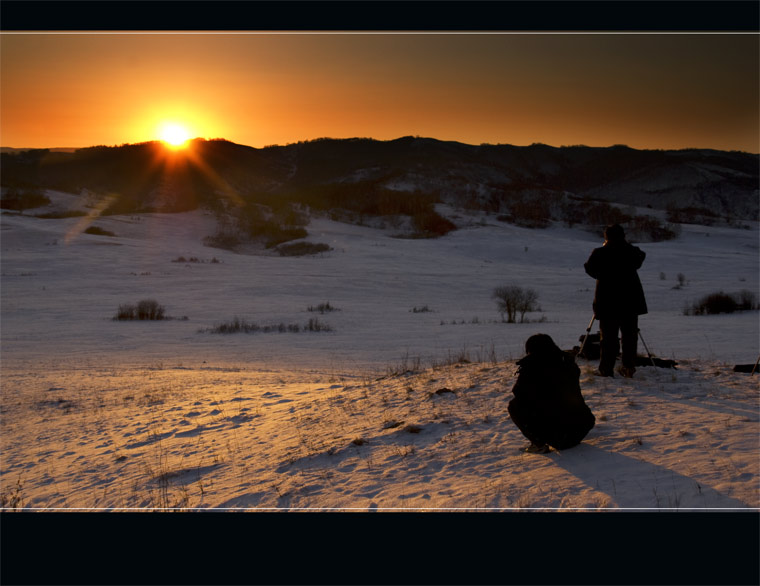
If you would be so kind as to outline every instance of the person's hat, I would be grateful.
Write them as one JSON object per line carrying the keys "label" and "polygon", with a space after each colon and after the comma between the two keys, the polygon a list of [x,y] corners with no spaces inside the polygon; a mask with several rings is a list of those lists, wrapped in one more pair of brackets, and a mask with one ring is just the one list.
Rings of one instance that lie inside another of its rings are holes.
{"label": "person's hat", "polygon": [[623,228],[618,224],[614,224],[606,227],[604,231],[604,236],[606,240],[611,241],[621,241],[625,239],[625,234]]}
{"label": "person's hat", "polygon": [[525,350],[527,354],[540,355],[548,355],[556,352],[560,350],[550,336],[546,334],[534,334],[528,338],[525,344]]}

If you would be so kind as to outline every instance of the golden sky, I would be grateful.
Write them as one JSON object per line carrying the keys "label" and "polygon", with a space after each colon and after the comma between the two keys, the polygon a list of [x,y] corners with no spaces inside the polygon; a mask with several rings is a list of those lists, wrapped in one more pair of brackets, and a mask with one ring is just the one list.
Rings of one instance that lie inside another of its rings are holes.
{"label": "golden sky", "polygon": [[33,148],[113,145],[158,139],[162,123],[183,125],[192,137],[221,138],[256,147],[324,137],[368,137],[383,140],[415,135],[474,144],[487,143],[609,146],[623,143],[635,148],[709,148],[760,152],[760,35],[752,33],[659,34],[489,33],[56,33],[0,33],[0,146]]}

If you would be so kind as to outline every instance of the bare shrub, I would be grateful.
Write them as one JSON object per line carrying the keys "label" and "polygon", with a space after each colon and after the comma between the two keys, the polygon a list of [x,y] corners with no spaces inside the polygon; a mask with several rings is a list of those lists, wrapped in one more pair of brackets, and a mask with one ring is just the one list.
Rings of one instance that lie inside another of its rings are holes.
{"label": "bare shrub", "polygon": [[249,202],[239,209],[236,214],[236,221],[239,233],[252,240],[262,239],[266,248],[273,248],[286,242],[306,237],[309,233],[302,227],[309,223],[308,216],[292,205],[286,205],[274,211],[266,206]]}
{"label": "bare shrub", "polygon": [[747,290],[743,290],[738,293],[735,296],[739,310],[755,310],[760,308],[757,301],[756,295],[751,291]]}
{"label": "bare shrub", "polygon": [[273,207],[273,215],[276,222],[281,225],[292,226],[306,226],[310,223],[310,219],[307,213],[296,204],[291,202],[286,202],[278,207]]}
{"label": "bare shrub", "polygon": [[674,224],[697,224],[705,226],[713,226],[719,219],[717,215],[709,209],[696,207],[678,208],[673,205],[669,205],[667,209],[667,221]]}
{"label": "bare shrub", "polygon": [[417,213],[412,216],[412,222],[416,232],[416,236],[424,238],[434,238],[443,236],[452,231],[456,230],[456,225],[452,222],[438,213],[430,206],[429,208]]}
{"label": "bare shrub", "polygon": [[760,308],[754,293],[743,289],[740,293],[727,294],[722,291],[714,293],[708,294],[684,309],[684,315],[710,315],[740,311],[756,310]]}
{"label": "bare shrub", "polygon": [[5,489],[0,495],[0,507],[4,510],[18,510],[24,508],[24,500],[22,492],[23,488],[23,484],[20,475],[14,487]]}
{"label": "bare shrub", "polygon": [[84,230],[84,233],[94,235],[110,236],[111,237],[115,236],[115,233],[101,228],[96,226],[91,226]]}
{"label": "bare shrub", "polygon": [[212,236],[208,236],[203,239],[203,243],[205,246],[227,250],[233,250],[241,244],[241,240],[235,233],[219,231]]}
{"label": "bare shrub", "polygon": [[311,318],[305,328],[308,331],[315,332],[328,331],[332,331],[332,329],[329,325],[322,322],[315,318]]}
{"label": "bare shrub", "polygon": [[537,305],[538,295],[534,289],[526,289],[516,286],[503,286],[495,288],[492,294],[492,298],[496,300],[497,306],[503,318],[505,313],[507,317],[507,323],[515,323],[517,314],[520,313],[520,324],[525,321],[524,317],[527,312],[537,310]]}
{"label": "bare shrub", "polygon": [[535,228],[545,228],[550,224],[551,218],[551,212],[549,202],[543,198],[525,199],[512,203],[511,212],[511,216],[515,224],[526,227]]}
{"label": "bare shrub", "polygon": [[234,225],[234,221],[224,214],[217,214],[217,226],[216,231],[213,235],[207,236],[202,240],[205,246],[227,250],[234,250],[243,242],[238,230]]}
{"label": "bare shrub", "polygon": [[35,188],[21,189],[11,188],[0,200],[0,208],[2,209],[18,211],[22,213],[27,209],[31,209],[46,206],[52,201],[40,190]]}
{"label": "bare shrub", "polygon": [[125,320],[162,320],[166,319],[164,306],[160,305],[157,301],[150,299],[138,301],[137,305],[127,304],[120,305],[116,314],[113,319],[122,321]]}
{"label": "bare shrub", "polygon": [[627,226],[626,231],[629,239],[640,241],[648,241],[657,242],[671,240],[677,238],[681,232],[681,226],[675,223],[663,224],[655,217],[647,215],[632,216]]}
{"label": "bare shrub", "polygon": [[114,320],[132,320],[136,319],[136,306],[129,304],[123,304],[119,306],[119,307],[115,316],[114,315]]}
{"label": "bare shrub", "polygon": [[215,257],[208,261],[194,256],[193,257],[185,258],[184,256],[180,256],[170,261],[173,263],[183,263],[202,264],[209,263],[214,264],[218,264],[222,262]]}
{"label": "bare shrub", "polygon": [[261,329],[259,325],[245,320],[235,316],[232,320],[215,325],[210,331],[213,333],[225,334],[240,333],[240,332],[247,333],[255,332]]}
{"label": "bare shrub", "polygon": [[316,306],[309,306],[306,311],[313,312],[318,312],[322,314],[329,312],[335,311],[339,311],[339,309],[331,305],[328,300],[328,302],[322,303]]}
{"label": "bare shrub", "polygon": [[164,319],[165,313],[165,308],[156,301],[151,299],[138,301],[137,310],[137,319],[144,320],[160,320]]}
{"label": "bare shrub", "polygon": [[330,326],[316,319],[310,319],[308,323],[302,326],[298,324],[285,324],[283,321],[277,324],[261,325],[255,322],[251,322],[235,316],[232,320],[217,324],[212,328],[200,330],[203,333],[227,334],[244,333],[289,333],[312,332],[320,332],[333,331]]}
{"label": "bare shrub", "polygon": [[584,222],[585,223],[602,227],[613,224],[626,224],[630,219],[630,215],[624,212],[617,207],[607,202],[597,202],[593,203],[587,202],[583,202],[587,206],[583,211],[585,215]]}
{"label": "bare shrub", "polygon": [[59,219],[88,216],[87,212],[80,210],[67,210],[65,211],[58,211],[48,212],[40,214],[35,215],[36,218],[45,219]]}

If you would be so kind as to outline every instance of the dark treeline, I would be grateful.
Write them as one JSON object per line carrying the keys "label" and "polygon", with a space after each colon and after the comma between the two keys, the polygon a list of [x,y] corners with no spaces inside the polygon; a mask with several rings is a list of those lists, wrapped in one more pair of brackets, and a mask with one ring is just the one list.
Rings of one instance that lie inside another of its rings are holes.
{"label": "dark treeline", "polygon": [[579,146],[555,147],[539,144],[523,147],[508,145],[469,145],[411,136],[389,141],[366,139],[324,139],[259,149],[220,140],[194,140],[191,150],[172,153],[156,142],[111,147],[97,146],[64,153],[46,149],[1,154],[3,191],[42,188],[117,196],[107,213],[151,211],[182,211],[203,207],[217,208],[226,197],[273,207],[296,203],[318,210],[340,208],[364,215],[403,215],[432,219],[432,204],[442,202],[500,213],[535,214],[536,200],[553,200],[561,196],[667,209],[676,217],[678,210],[698,209],[705,215],[757,219],[758,155],[710,150],[653,151],[632,149],[621,145],[605,148]]}

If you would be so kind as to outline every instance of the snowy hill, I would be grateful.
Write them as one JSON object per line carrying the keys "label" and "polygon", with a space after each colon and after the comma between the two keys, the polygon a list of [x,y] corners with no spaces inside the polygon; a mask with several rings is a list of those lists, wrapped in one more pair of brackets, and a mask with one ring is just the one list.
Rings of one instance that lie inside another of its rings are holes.
{"label": "snowy hill", "polygon": [[[639,245],[648,255],[640,274],[651,312],[640,319],[642,336],[653,355],[678,361],[677,369],[641,367],[632,379],[594,377],[595,362],[580,360],[582,389],[598,423],[580,447],[542,455],[524,454],[525,440],[509,418],[506,407],[526,338],[537,331],[550,334],[563,349],[577,345],[589,322],[594,284],[581,266],[599,241],[589,233],[557,225],[536,231],[501,222],[486,214],[438,205],[439,213],[455,219],[461,228],[435,240],[394,238],[394,230],[346,224],[316,216],[310,221],[308,241],[329,244],[330,252],[287,258],[259,252],[241,255],[202,244],[217,224],[213,214],[199,210],[175,214],[140,214],[44,219],[25,214],[3,214],[0,220],[2,287],[2,409],[0,478],[3,507],[42,509],[240,508],[244,509],[457,510],[759,509],[760,501],[758,377],[732,371],[735,364],[753,364],[758,356],[758,312],[687,317],[684,307],[711,292],[758,291],[758,230],[684,224],[679,239]],[[490,293],[496,286],[512,284],[537,290],[541,310],[527,314],[528,323],[504,324]],[[114,321],[120,306],[155,299],[171,319],[156,321]],[[79,196],[48,190],[52,210],[80,207]],[[260,327],[253,333],[214,333],[236,319]]]}

